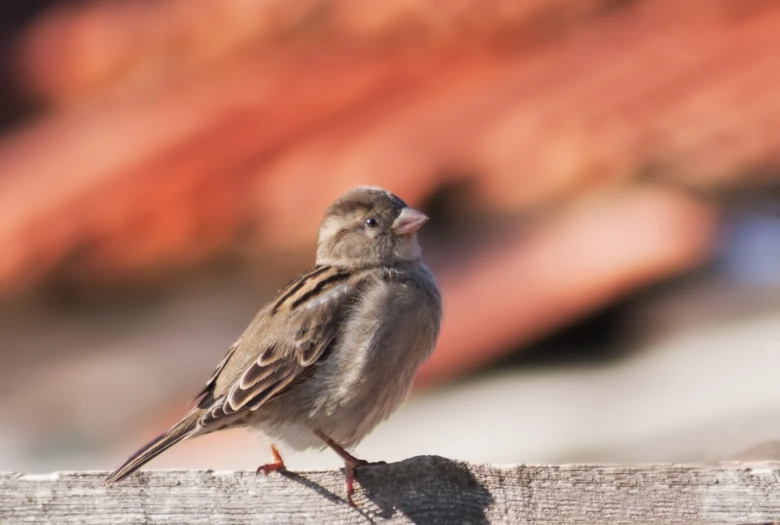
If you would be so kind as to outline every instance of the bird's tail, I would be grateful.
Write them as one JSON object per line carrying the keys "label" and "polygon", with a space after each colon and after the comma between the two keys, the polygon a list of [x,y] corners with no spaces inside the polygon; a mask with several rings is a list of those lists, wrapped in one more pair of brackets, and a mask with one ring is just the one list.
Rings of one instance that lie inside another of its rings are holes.
{"label": "bird's tail", "polygon": [[199,410],[196,408],[167,431],[157,437],[134,453],[127,461],[116,470],[103,483],[107,485],[119,482],[134,472],[146,463],[180,441],[192,436],[197,426],[198,414],[194,413]]}

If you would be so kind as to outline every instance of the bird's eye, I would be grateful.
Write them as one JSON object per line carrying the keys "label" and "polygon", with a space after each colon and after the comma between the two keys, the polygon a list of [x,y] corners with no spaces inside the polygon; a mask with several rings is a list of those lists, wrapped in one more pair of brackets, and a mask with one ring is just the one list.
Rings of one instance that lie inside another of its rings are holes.
{"label": "bird's eye", "polygon": [[375,228],[378,224],[377,220],[375,218],[371,217],[365,220],[365,225],[370,228]]}

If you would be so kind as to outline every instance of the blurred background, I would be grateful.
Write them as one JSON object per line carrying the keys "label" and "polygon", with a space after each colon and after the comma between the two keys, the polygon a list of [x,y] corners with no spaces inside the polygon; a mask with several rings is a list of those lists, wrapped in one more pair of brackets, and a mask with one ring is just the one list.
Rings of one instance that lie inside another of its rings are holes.
{"label": "blurred background", "polygon": [[[357,448],[357,456],[391,461],[425,453],[496,463],[594,461],[705,461],[780,458],[780,265],[780,4],[767,0],[625,0],[386,2],[347,0],[11,1],[0,3],[0,426],[0,470],[110,469],[177,419],[254,314],[284,283],[313,262],[316,230],[324,209],[338,194],[360,183],[383,186],[433,217],[422,235],[424,254],[444,293],[445,315],[441,339],[408,404]],[[150,466],[254,469],[269,457],[251,433],[231,430],[180,444]],[[289,455],[286,463],[293,468],[338,466],[338,457],[327,452]]]}

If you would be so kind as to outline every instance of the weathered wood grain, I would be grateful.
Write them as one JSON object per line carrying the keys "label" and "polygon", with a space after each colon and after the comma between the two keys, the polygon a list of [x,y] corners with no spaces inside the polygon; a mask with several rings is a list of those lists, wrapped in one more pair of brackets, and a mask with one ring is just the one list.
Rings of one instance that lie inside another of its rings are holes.
{"label": "weathered wood grain", "polygon": [[597,465],[528,466],[500,467],[468,464],[439,457],[418,457],[398,463],[367,467],[359,471],[358,509],[349,508],[344,499],[343,475],[341,471],[291,472],[256,478],[252,472],[174,471],[151,471],[142,473],[117,486],[103,487],[104,472],[67,472],[42,475],[0,474],[0,523],[158,524],[341,523],[506,523],[531,524],[580,523],[584,524],[699,523],[714,524],[767,523],[780,519],[780,468],[739,466],[725,467],[670,465],[603,466]]}

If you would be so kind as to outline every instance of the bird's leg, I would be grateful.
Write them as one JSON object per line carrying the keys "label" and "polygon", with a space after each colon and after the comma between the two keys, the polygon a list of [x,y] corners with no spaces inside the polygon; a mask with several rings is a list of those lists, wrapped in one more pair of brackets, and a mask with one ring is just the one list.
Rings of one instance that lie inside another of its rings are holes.
{"label": "bird's leg", "polygon": [[352,455],[320,430],[316,430],[315,434],[332,449],[346,462],[344,463],[351,465],[353,468],[357,466],[368,464],[368,462],[357,458]]}
{"label": "bird's leg", "polygon": [[356,467],[367,464],[368,462],[356,458],[320,430],[316,430],[315,433],[321,439],[343,459],[345,463],[345,478],[347,502],[351,507],[356,507],[352,497],[354,493],[354,476]]}
{"label": "bird's leg", "polygon": [[357,506],[353,499],[354,492],[354,488],[355,466],[349,465],[351,464],[345,461],[345,478],[346,496],[347,502],[351,507],[357,508]]}
{"label": "bird's leg", "polygon": [[278,471],[286,468],[283,460],[278,451],[276,447],[272,444],[270,447],[273,460],[273,462],[262,465],[257,468],[256,472],[256,476],[262,473],[267,476],[269,473]]}
{"label": "bird's leg", "polygon": [[[356,507],[352,497],[354,493],[354,489],[355,469],[358,467],[372,464],[366,461],[356,458],[320,430],[316,430],[315,434],[342,458],[345,463],[345,478],[347,501],[349,505]],[[373,464],[386,464],[384,462],[378,462]]]}

